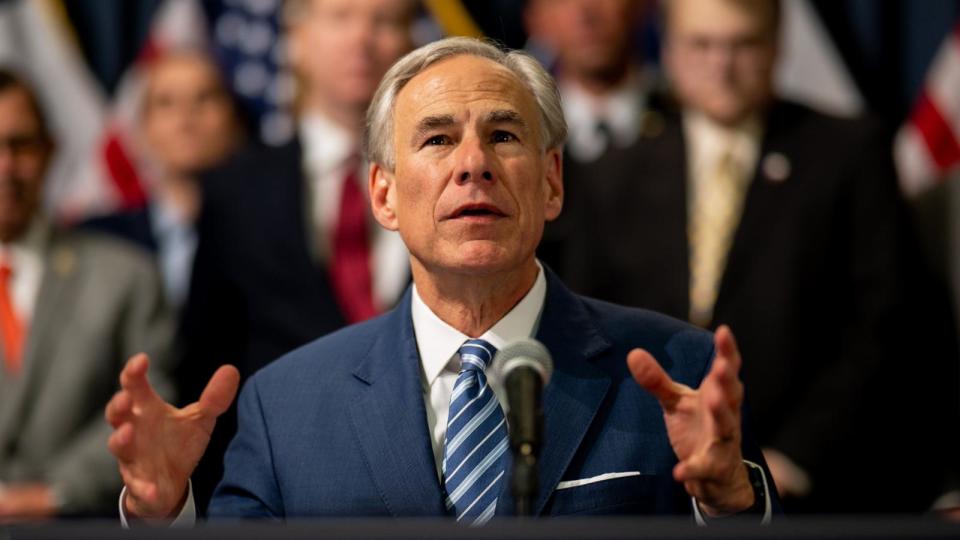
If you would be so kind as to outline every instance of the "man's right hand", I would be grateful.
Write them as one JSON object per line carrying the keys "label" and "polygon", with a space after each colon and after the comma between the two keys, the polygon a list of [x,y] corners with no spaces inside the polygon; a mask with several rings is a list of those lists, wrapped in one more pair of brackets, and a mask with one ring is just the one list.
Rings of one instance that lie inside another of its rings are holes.
{"label": "man's right hand", "polygon": [[121,389],[106,406],[105,417],[114,429],[108,443],[109,448],[118,460],[120,472],[127,489],[123,507],[129,517],[161,519],[175,517],[186,498],[188,481],[209,442],[217,417],[228,409],[238,390],[240,376],[236,368],[229,365],[221,366],[212,377],[197,402],[180,409],[169,404],[158,396],[147,380],[149,361],[146,355],[140,353],[129,360],[120,375]]}

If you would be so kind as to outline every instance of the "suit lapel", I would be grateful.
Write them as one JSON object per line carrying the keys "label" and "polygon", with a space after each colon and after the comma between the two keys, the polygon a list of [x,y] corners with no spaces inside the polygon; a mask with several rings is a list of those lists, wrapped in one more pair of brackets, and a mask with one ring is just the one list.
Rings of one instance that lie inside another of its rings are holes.
{"label": "suit lapel", "polygon": [[44,263],[44,272],[28,334],[23,359],[23,369],[19,381],[12,381],[8,376],[4,389],[11,389],[11,395],[4,397],[0,411],[0,441],[15,435],[28,412],[24,407],[36,384],[46,378],[45,374],[54,355],[52,349],[58,341],[56,337],[49,335],[52,328],[67,328],[67,324],[59,321],[72,315],[77,288],[74,283],[82,269],[77,249],[54,231],[49,241]]}
{"label": "suit lapel", "polygon": [[[790,177],[771,179],[765,173],[765,160],[775,153],[788,158],[792,157],[784,145],[782,134],[784,124],[790,121],[786,110],[774,103],[769,113],[765,126],[766,130],[758,154],[758,160],[751,183],[745,198],[740,222],[735,232],[719,287],[714,314],[722,313],[722,307],[727,298],[737,297],[736,291],[746,276],[746,270],[753,266],[752,260],[756,257],[762,255],[764,247],[769,240],[778,220],[782,215],[784,206],[782,197],[791,182]],[[714,325],[725,321],[714,320]]]}
{"label": "suit lapel", "polygon": [[[539,490],[534,506],[534,515],[539,515],[579,447],[611,385],[609,377],[589,361],[611,346],[593,324],[581,301],[575,296],[548,269],[547,274],[547,294],[537,336],[550,352],[554,362],[554,373],[544,392],[543,405],[545,415],[544,442],[541,451],[539,478]],[[513,513],[514,502],[508,477],[503,483],[501,495],[497,507],[497,515],[509,515]]]}
{"label": "suit lapel", "polygon": [[380,493],[392,516],[431,515],[443,515],[445,511],[426,416],[419,356],[411,321],[411,294],[409,288],[398,307],[391,313],[379,338],[353,374],[362,385],[351,407],[351,414],[354,430]]}

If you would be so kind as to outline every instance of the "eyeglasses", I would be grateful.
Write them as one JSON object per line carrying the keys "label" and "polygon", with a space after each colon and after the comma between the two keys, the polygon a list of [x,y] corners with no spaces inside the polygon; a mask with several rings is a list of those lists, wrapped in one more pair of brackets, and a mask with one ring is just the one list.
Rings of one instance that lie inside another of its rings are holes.
{"label": "eyeglasses", "polygon": [[14,157],[27,156],[34,156],[47,149],[49,143],[48,139],[41,135],[37,134],[14,134],[7,137],[0,137],[0,152],[5,150],[10,152]]}

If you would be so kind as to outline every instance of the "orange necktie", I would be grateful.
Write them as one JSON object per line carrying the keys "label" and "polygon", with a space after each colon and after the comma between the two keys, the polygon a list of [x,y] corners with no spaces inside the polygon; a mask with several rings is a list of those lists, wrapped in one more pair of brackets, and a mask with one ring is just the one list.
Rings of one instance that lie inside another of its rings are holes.
{"label": "orange necktie", "polygon": [[11,268],[5,261],[0,261],[0,340],[3,346],[5,366],[8,372],[15,374],[19,373],[21,366],[21,356],[23,344],[24,332],[23,326],[14,309],[10,287],[10,279],[13,273]]}

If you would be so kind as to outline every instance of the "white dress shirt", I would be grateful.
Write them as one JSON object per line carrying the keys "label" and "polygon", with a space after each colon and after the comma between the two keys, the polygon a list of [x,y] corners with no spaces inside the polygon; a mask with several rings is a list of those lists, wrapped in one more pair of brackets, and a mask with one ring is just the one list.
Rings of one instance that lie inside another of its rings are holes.
{"label": "white dress shirt", "polygon": [[[303,167],[307,180],[306,192],[308,196],[307,209],[312,227],[309,227],[310,248],[318,261],[327,261],[332,251],[332,236],[338,221],[344,179],[353,167],[361,190],[368,197],[366,166],[359,161],[359,143],[349,132],[316,112],[304,115],[300,123],[300,138],[303,150]],[[409,283],[409,258],[407,250],[398,232],[385,230],[374,220],[370,219],[368,225],[371,244],[370,266],[374,301],[379,310],[393,306]]]}
{"label": "white dress shirt", "polygon": [[[414,285],[412,297],[412,321],[421,363],[428,425],[431,433],[431,441],[438,473],[438,477],[442,477],[442,460],[450,399],[460,368],[459,348],[469,337],[444,322],[425,305]],[[538,275],[534,284],[517,305],[513,308],[489,330],[476,338],[485,340],[498,349],[515,340],[532,337],[537,329],[546,294],[546,282],[542,268],[538,262]],[[491,387],[499,398],[502,408],[507,412],[507,404],[500,387],[492,380],[488,378]]]}
{"label": "white dress shirt", "polygon": [[[623,83],[614,90],[602,96],[591,94],[575,83],[568,81],[561,81],[560,86],[564,114],[568,124],[568,136],[566,147],[571,157],[582,163],[593,161],[600,157],[610,145],[623,148],[633,144],[639,136],[646,108],[647,94],[651,85],[647,74],[633,69]],[[597,126],[601,123],[606,126],[608,133],[600,133]]]}
{"label": "white dress shirt", "polygon": [[157,243],[157,260],[163,281],[165,294],[169,304],[178,308],[182,307],[187,299],[198,238],[194,223],[182,215],[178,208],[161,197],[157,197],[151,203],[149,215],[151,228]]}
{"label": "white dress shirt", "polygon": [[685,110],[683,117],[684,136],[686,141],[688,170],[688,206],[696,190],[701,190],[704,183],[711,181],[717,166],[724,154],[729,153],[733,160],[746,175],[743,181],[750,182],[754,175],[754,170],[758,159],[762,134],[762,127],[758,118],[751,117],[732,127],[723,126],[711,120],[703,114],[692,110]]}
{"label": "white dress shirt", "polygon": [[45,267],[45,259],[44,254],[50,233],[50,225],[43,217],[36,217],[24,235],[16,241],[4,244],[0,242],[0,261],[5,261],[13,270],[10,285],[10,292],[15,312],[25,328],[28,328],[33,315]]}

